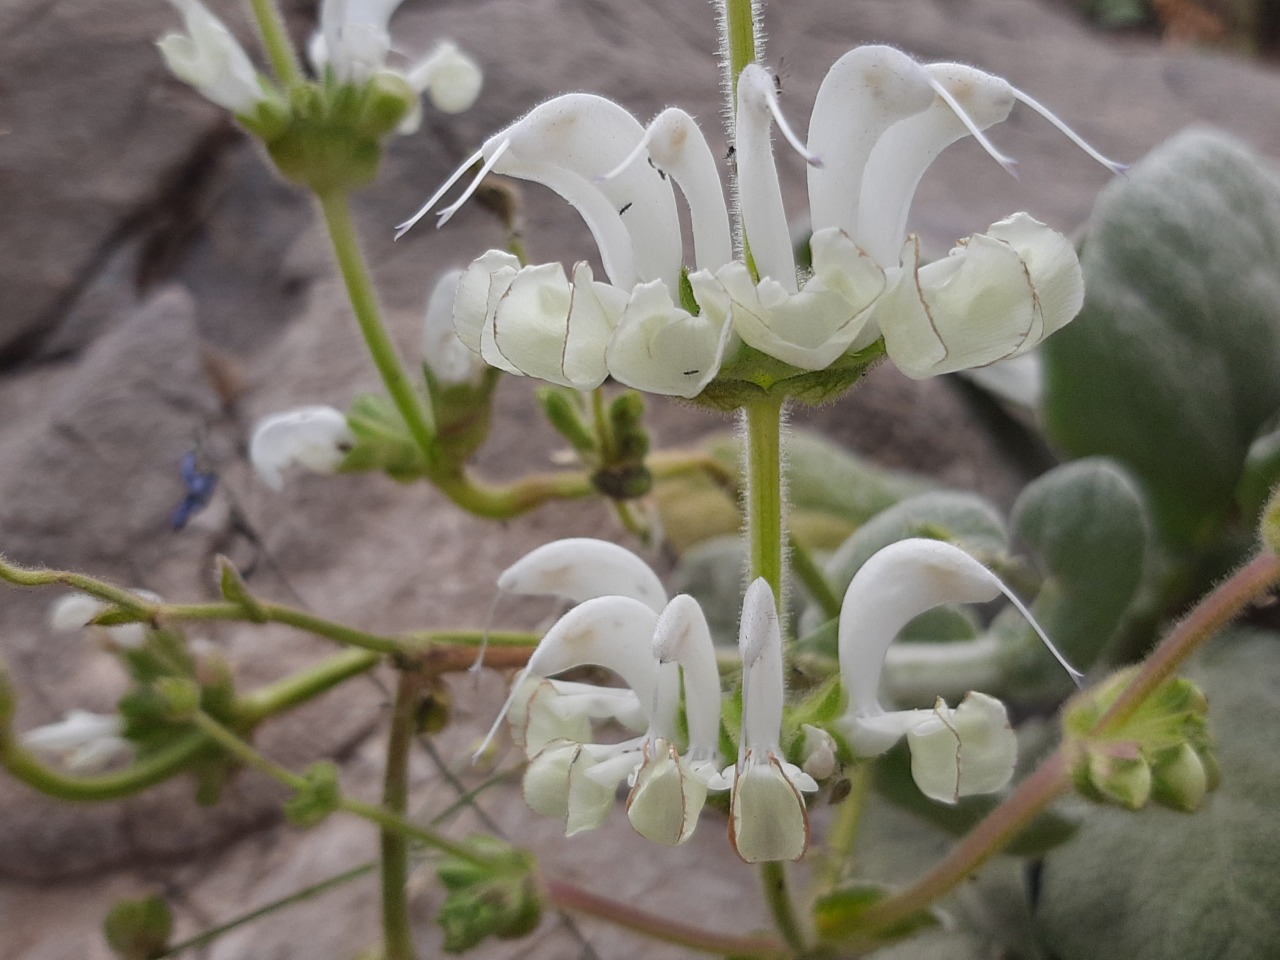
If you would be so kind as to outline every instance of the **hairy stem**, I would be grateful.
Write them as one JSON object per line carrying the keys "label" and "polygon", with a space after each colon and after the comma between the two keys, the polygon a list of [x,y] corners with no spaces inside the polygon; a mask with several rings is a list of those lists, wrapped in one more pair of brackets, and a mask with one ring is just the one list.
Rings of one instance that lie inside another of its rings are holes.
{"label": "hairy stem", "polygon": [[760,399],[745,409],[746,443],[746,519],[750,580],[762,577],[770,584],[780,605],[783,597],[784,492],[782,482],[781,453],[781,403],[775,398]]}
{"label": "hairy stem", "polygon": [[559,909],[589,915],[651,938],[708,954],[746,958],[781,958],[790,953],[782,942],[768,936],[743,936],[708,932],[699,925],[685,924],[664,916],[647,913],[562,880],[543,876],[541,883],[550,903]]}
{"label": "hairy stem", "polygon": [[[409,865],[408,841],[404,833],[385,825],[380,834],[382,908],[385,960],[416,960],[408,909],[407,884]],[[409,757],[414,738],[415,718],[421,678],[402,671],[398,681],[390,726],[382,800],[384,808],[402,818],[407,810]]]}
{"label": "hairy stem", "polygon": [[349,197],[345,190],[333,189],[317,193],[334,250],[360,330],[384,384],[414,439],[430,465],[436,458],[434,424],[430,422],[431,413],[412,385],[397,351],[386,330],[370,274],[361,249],[351,213]]}

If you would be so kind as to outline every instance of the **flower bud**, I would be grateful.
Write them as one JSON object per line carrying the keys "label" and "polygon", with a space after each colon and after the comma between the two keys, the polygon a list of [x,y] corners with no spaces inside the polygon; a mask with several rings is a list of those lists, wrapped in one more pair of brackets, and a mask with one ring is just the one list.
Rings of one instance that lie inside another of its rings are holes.
{"label": "flower bud", "polygon": [[1197,752],[1186,742],[1160,754],[1152,763],[1153,789],[1153,799],[1162,805],[1187,812],[1193,812],[1201,806],[1209,788],[1209,776],[1204,763]]}
{"label": "flower bud", "polygon": [[1132,810],[1140,809],[1150,800],[1152,789],[1152,775],[1150,767],[1135,744],[1115,743],[1103,749],[1090,749],[1074,772],[1077,784],[1084,793],[1117,803]]}

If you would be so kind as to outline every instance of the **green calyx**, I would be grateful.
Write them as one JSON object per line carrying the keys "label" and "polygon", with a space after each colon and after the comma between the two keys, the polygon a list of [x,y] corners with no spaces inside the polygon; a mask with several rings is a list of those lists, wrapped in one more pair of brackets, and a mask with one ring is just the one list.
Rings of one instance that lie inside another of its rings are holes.
{"label": "green calyx", "polygon": [[444,932],[444,950],[457,953],[471,949],[490,936],[506,939],[516,939],[526,935],[536,928],[541,918],[543,906],[534,873],[534,861],[530,854],[511,847],[494,837],[477,835],[468,839],[468,844],[479,856],[474,860],[451,857],[441,860],[436,868],[439,879],[447,894],[437,918]]}
{"label": "green calyx", "polygon": [[792,399],[809,406],[818,406],[834,401],[852,387],[884,354],[883,340],[879,340],[859,352],[845,355],[823,370],[807,371],[787,364],[744,344],[735,355],[724,363],[717,377],[691,402],[725,412],[730,412],[768,398],[779,400]]}
{"label": "green calyx", "polygon": [[299,85],[290,90],[288,102],[270,99],[259,105],[254,115],[237,118],[246,128],[263,140],[276,167],[285,178],[321,193],[336,190],[349,190],[365,186],[375,179],[382,157],[382,141],[394,131],[417,105],[418,95],[403,77],[384,70],[362,84],[339,83],[331,79]]}
{"label": "green calyx", "polygon": [[1068,704],[1064,714],[1064,734],[1072,760],[1071,772],[1078,790],[1089,799],[1116,804],[1136,811],[1151,802],[1188,812],[1198,809],[1208,792],[1218,786],[1218,770],[1207,726],[1208,702],[1193,682],[1174,677],[1160,686],[1131,714],[1117,721],[1102,722],[1110,707],[1132,679],[1132,669],[1114,675],[1094,690],[1087,691]]}

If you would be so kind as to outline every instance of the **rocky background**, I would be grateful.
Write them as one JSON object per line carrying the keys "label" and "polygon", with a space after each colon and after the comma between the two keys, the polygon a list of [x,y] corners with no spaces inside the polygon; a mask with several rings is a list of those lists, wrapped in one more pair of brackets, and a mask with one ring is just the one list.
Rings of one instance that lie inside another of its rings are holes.
{"label": "rocky background", "polygon": [[[241,513],[264,543],[253,589],[377,631],[482,623],[496,573],[530,547],[559,535],[620,535],[599,505],[557,506],[500,526],[464,517],[431,490],[373,477],[298,477],[281,495],[267,491],[244,465],[240,444],[257,416],[300,403],[346,405],[357,392],[377,388],[310,201],[271,176],[254,147],[212,106],[167,75],[152,43],[178,20],[160,0],[5,0],[0,16],[0,547],[18,562],[73,567],[180,600],[211,596],[211,557],[223,551],[246,563],[259,553],[232,522]],[[394,143],[378,184],[359,197],[358,213],[390,321],[407,356],[417,355],[417,326],[434,276],[502,241],[497,221],[473,203],[440,234],[422,226],[394,245],[390,231],[485,137],[552,93],[584,88],[618,99],[644,118],[673,103],[699,116],[717,148],[718,87],[711,6],[686,0],[408,0],[392,31],[408,55],[450,36],[484,64],[487,85],[474,111],[446,119],[428,109],[423,131]],[[194,807],[187,783],[171,784],[129,802],[89,807],[56,804],[0,778],[0,959],[95,960],[108,957],[99,924],[112,901],[159,890],[172,902],[183,937],[371,858],[375,831],[340,815],[307,833],[281,823],[274,785],[246,773],[212,812]],[[1271,157],[1280,156],[1280,75],[1263,66],[1092,33],[1068,8],[1034,0],[797,0],[767,4],[768,58],[783,82],[783,106],[800,130],[825,67],[856,43],[891,42],[926,60],[958,59],[1001,75],[1052,107],[1105,154],[1131,163],[1186,124],[1216,123]],[[481,801],[499,828],[536,848],[548,868],[593,886],[601,879],[648,909],[686,915],[690,890],[705,923],[742,931],[761,921],[755,872],[741,866],[712,822],[675,852],[645,845],[618,816],[605,831],[566,841],[506,788]],[[1080,229],[1107,174],[1029,110],[1017,110],[994,139],[1020,162],[1015,182],[970,142],[951,149],[923,181],[911,221],[932,253],[1018,208],[1069,232]],[[1022,479],[949,382],[912,383],[885,367],[849,399],[801,419],[889,466],[912,468],[1006,501]],[[118,667],[88,641],[47,632],[43,615],[53,593],[0,589],[0,647],[21,692],[20,727],[48,722],[70,708],[109,710],[124,687]],[[377,795],[385,689],[362,679],[266,726],[259,742],[269,755],[295,767],[322,755],[340,758],[348,790]],[[200,955],[210,960],[348,957],[377,940],[376,887],[370,878],[230,934]],[[498,427],[480,465],[496,477],[547,467],[556,441],[538,421],[529,383],[510,381],[500,390]],[[232,656],[246,686],[279,676],[325,652],[326,646],[286,630],[221,625],[201,634]],[[528,943],[484,947],[483,956],[572,957],[586,940],[605,958],[678,956],[584,921],[572,926],[551,917]],[[574,261],[591,247],[568,205],[529,189],[525,229],[535,259]],[[183,493],[176,464],[199,441],[222,475],[220,499],[186,532],[172,533],[168,515]],[[502,681],[489,675],[455,684],[458,724],[437,742],[444,761],[457,768],[501,696]],[[681,444],[728,423],[675,405],[656,406],[658,441]],[[454,797],[439,768],[422,754],[415,796],[425,812],[443,809]],[[435,951],[434,891],[424,875],[417,899],[424,953]],[[799,159],[781,156],[791,211],[805,209]],[[295,1],[289,15],[299,38],[309,33],[310,5]],[[225,3],[218,8],[250,40],[241,11]],[[457,831],[481,825],[468,813]]]}

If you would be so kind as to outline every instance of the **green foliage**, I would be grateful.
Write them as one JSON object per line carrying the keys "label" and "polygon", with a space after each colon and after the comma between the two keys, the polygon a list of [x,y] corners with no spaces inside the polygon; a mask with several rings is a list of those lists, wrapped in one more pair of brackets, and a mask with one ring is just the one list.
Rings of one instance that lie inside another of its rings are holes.
{"label": "green foliage", "polygon": [[120,901],[111,908],[104,922],[104,932],[107,943],[122,960],[152,960],[165,952],[172,932],[173,922],[171,913],[166,903],[161,897],[154,895],[140,899]]}
{"label": "green foliage", "polygon": [[[820,940],[827,943],[838,943],[843,940],[855,939],[860,915],[886,897],[890,891],[880,886],[865,884],[853,884],[833,891],[819,898],[814,905],[814,920]],[[923,929],[940,924],[938,915],[931,911],[922,911],[893,926],[878,932],[876,939],[887,941],[909,936]]]}
{"label": "green foliage", "polygon": [[[911,774],[909,750],[905,742],[901,742],[875,761],[874,785],[878,794],[897,807],[930,823],[952,836],[961,837],[991,812],[1004,798],[998,795],[976,795],[964,797],[954,804],[943,804],[932,800],[922,793]],[[1039,815],[1005,848],[1004,853],[1015,856],[1037,856],[1070,840],[1081,820],[1063,807],[1052,807]]]}
{"label": "green foliage", "polygon": [[380,395],[365,394],[356,397],[347,416],[347,422],[357,440],[338,468],[343,472],[381,471],[400,482],[409,482],[426,477],[427,466],[421,449],[415,441],[400,413],[388,398]]}
{"label": "green foliage", "polygon": [[[1068,661],[1083,671],[1092,666],[1122,630],[1142,584],[1148,536],[1145,502],[1141,491],[1124,470],[1109,460],[1091,458],[1059,467],[1027,486],[1013,507],[1010,524],[1015,538],[1029,546],[1044,576],[1032,609],[1035,617]],[[1009,669],[1025,698],[1033,687],[1061,694],[1071,688],[1068,676],[1044,653],[1041,642],[1024,618],[1011,612],[1001,620],[1001,629],[1017,636],[1017,656],[1010,656]]]}
{"label": "green foliage", "polygon": [[906,538],[921,537],[946,541],[962,548],[980,558],[988,559],[1004,555],[1008,545],[1008,535],[1003,521],[993,505],[976,495],[949,491],[935,491],[921,494],[899,502],[878,513],[844,541],[825,565],[828,578],[837,593],[843,593],[858,570],[874,553],[886,546]]}
{"label": "green foliage", "polygon": [[1188,672],[1209,699],[1223,782],[1204,809],[1191,816],[1157,807],[1135,814],[1102,808],[1092,812],[1071,843],[1048,853],[1036,915],[1041,934],[1059,960],[1166,960],[1171,957],[1229,957],[1233,960],[1270,960],[1280,939],[1280,872],[1276,869],[1275,852],[1280,846],[1280,823],[1275,814],[1280,788],[1280,756],[1274,745],[1275,718],[1280,712],[1280,635],[1244,630],[1219,638]]}
{"label": "green foliage", "polygon": [[299,789],[284,805],[285,814],[289,821],[296,826],[306,828],[319,824],[338,808],[341,798],[338,767],[330,761],[320,761],[311,765],[304,773],[305,786]]}
{"label": "green foliage", "polygon": [[444,932],[444,949],[451,953],[463,952],[476,946],[489,936],[505,939],[517,939],[531,933],[542,919],[542,900],[534,878],[532,857],[491,836],[475,835],[468,839],[468,844],[485,862],[452,857],[441,860],[437,866],[437,875],[446,892],[446,898],[436,918]]}
{"label": "green foliage", "polygon": [[1045,414],[1052,437],[1075,456],[1103,454],[1121,460],[1145,484],[1159,528],[1171,542],[1184,545],[1209,543],[1229,516],[1246,457],[1260,427],[1280,409],[1280,377],[1276,377],[1276,358],[1280,356],[1280,186],[1258,158],[1222,135],[1201,131],[1182,133],[1150,155],[1100,196],[1082,258],[1087,294],[1080,317],[1045,343]]}

